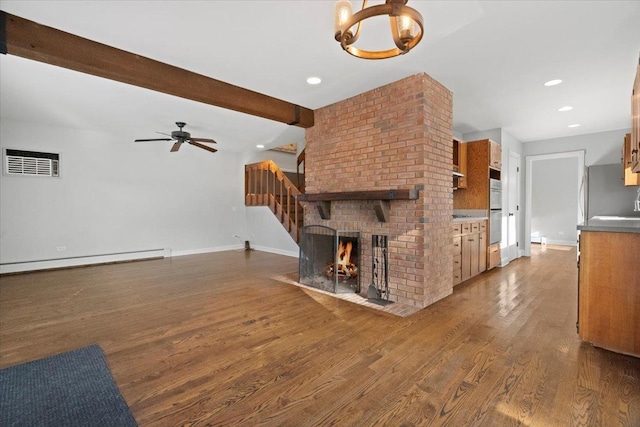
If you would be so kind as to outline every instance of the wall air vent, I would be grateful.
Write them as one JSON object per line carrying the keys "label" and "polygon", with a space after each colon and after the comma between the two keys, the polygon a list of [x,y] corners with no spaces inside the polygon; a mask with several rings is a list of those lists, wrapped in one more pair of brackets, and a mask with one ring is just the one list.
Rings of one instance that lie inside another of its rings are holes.
{"label": "wall air vent", "polygon": [[59,177],[59,154],[10,149],[6,149],[5,156],[5,174],[10,175],[42,176],[47,177]]}

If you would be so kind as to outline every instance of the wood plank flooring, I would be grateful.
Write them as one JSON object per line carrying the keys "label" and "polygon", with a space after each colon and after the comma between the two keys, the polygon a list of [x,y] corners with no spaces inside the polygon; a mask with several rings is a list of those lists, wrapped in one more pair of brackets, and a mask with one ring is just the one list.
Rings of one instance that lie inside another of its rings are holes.
{"label": "wood plank flooring", "polygon": [[115,379],[140,426],[221,425],[309,426],[313,425],[378,426],[640,426],[640,359],[609,352],[580,342],[576,333],[577,270],[575,249],[568,251],[537,247],[531,258],[522,258],[501,269],[495,269],[456,287],[452,296],[404,319],[273,279],[297,271],[296,259],[266,253],[236,251],[0,277],[0,368],[96,343],[102,346]]}

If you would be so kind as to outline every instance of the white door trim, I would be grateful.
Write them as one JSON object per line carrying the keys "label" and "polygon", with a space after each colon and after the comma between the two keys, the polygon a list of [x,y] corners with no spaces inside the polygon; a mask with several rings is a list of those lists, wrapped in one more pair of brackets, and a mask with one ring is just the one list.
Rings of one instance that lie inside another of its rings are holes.
{"label": "white door trim", "polygon": [[[532,184],[532,172],[533,162],[536,161],[575,157],[578,159],[578,173],[576,179],[578,187],[583,192],[582,182],[584,177],[585,163],[585,150],[572,151],[539,155],[526,156],[526,192],[525,217],[524,244],[524,252],[525,256],[531,256],[531,244],[530,240],[531,230],[531,224]],[[576,211],[578,223],[583,222],[582,209],[579,201],[584,199],[580,194],[578,198],[579,202]]]}
{"label": "white door trim", "polygon": [[[502,260],[502,265],[507,264],[523,255],[523,247],[518,245],[515,257],[511,258],[509,243],[511,236],[509,236],[509,214],[511,202],[515,197],[516,206],[521,207],[520,199],[521,183],[521,176],[518,169],[521,168],[521,158],[520,154],[512,150],[508,150],[508,157],[507,181],[506,226],[506,233],[507,239],[506,254],[506,258]],[[515,240],[518,244],[521,243],[521,226],[520,222],[522,209],[514,211],[515,220]],[[508,191],[511,187],[510,180],[513,175],[513,172],[515,172],[515,188],[516,194],[512,194]],[[516,165],[516,171],[511,171],[511,158],[515,159]]]}

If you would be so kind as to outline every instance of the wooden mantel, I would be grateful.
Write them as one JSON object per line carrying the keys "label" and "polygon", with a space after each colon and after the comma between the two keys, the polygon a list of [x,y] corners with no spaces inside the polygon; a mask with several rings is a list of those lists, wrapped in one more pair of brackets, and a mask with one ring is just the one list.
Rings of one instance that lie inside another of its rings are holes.
{"label": "wooden mantel", "polygon": [[363,191],[341,192],[330,192],[309,194],[309,193],[298,196],[298,201],[316,202],[314,203],[322,219],[330,219],[331,205],[331,201],[375,201],[374,209],[377,217],[380,222],[388,222],[390,218],[390,200],[416,200],[419,196],[419,190],[399,189],[397,190],[385,190]]}

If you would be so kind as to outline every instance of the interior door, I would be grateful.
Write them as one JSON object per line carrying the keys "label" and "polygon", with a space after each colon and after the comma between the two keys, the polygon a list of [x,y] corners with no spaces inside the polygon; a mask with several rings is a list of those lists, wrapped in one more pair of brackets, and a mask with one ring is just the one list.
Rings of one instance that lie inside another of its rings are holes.
{"label": "interior door", "polygon": [[509,262],[519,257],[518,227],[519,223],[519,198],[520,156],[516,153],[509,151],[508,183],[508,205],[507,228],[508,257]]}

